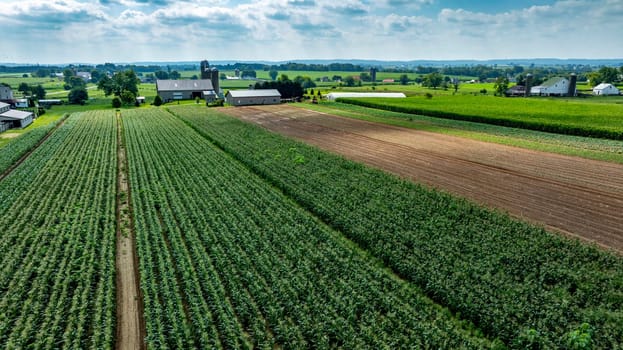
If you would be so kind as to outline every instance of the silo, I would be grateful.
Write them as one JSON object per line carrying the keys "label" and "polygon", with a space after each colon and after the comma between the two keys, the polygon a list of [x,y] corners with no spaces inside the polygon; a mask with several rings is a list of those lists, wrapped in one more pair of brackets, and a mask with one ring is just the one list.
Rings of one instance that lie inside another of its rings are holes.
{"label": "silo", "polygon": [[377,68],[373,67],[371,68],[370,69],[370,73],[371,81],[372,83],[376,82],[376,78]]}
{"label": "silo", "polygon": [[530,89],[531,91],[533,77],[532,74],[528,74],[526,75],[525,86],[525,90],[524,97],[526,97],[530,96]]}
{"label": "silo", "polygon": [[210,78],[209,78],[211,81],[215,92],[220,98],[219,74],[219,70],[215,67],[214,67],[210,69]]}
{"label": "silo", "polygon": [[200,69],[201,79],[210,79],[209,64],[210,63],[206,60],[202,60],[200,64]]}
{"label": "silo", "polygon": [[573,97],[576,96],[577,74],[573,73],[570,76],[569,82],[569,86],[567,94],[567,96]]}

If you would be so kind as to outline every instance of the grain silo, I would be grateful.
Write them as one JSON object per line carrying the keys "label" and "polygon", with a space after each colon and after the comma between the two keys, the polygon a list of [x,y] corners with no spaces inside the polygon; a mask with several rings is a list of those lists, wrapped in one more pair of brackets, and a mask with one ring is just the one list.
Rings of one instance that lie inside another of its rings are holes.
{"label": "grain silo", "polygon": [[577,75],[574,73],[573,72],[570,76],[569,81],[569,85],[568,89],[567,96],[572,97],[576,96],[577,92],[576,91],[577,79]]}

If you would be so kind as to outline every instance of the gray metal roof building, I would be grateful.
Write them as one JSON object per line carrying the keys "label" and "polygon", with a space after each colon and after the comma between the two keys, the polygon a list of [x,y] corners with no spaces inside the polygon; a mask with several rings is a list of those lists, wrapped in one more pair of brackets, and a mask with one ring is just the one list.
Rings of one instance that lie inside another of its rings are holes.
{"label": "gray metal roof building", "polygon": [[274,89],[258,89],[256,90],[231,90],[226,94],[225,99],[228,104],[236,106],[251,105],[255,105],[278,104],[281,102],[281,95],[278,90]]}
{"label": "gray metal roof building", "polygon": [[7,128],[7,123],[9,128],[13,128],[17,127],[19,128],[23,128],[27,126],[33,122],[33,112],[28,112],[10,109],[10,107],[8,104],[0,102],[0,123],[4,124],[3,129]]}
{"label": "gray metal roof building", "polygon": [[211,80],[207,79],[199,79],[197,80],[157,80],[156,85],[157,93],[166,103],[175,100],[182,100],[187,99],[204,98],[204,92],[215,91]]}

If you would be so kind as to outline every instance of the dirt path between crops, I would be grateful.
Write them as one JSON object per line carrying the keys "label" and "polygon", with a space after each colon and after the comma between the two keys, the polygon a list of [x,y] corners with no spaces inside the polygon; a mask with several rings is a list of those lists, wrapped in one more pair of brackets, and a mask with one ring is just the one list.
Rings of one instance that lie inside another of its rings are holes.
{"label": "dirt path between crops", "polygon": [[145,349],[145,328],[143,317],[142,298],[140,294],[138,263],[131,218],[130,197],[130,189],[128,183],[128,175],[125,145],[123,141],[121,116],[118,112],[117,117],[118,167],[118,175],[117,182],[118,186],[117,197],[117,236],[116,259],[117,283],[117,318],[116,349],[131,350]]}
{"label": "dirt path between crops", "polygon": [[465,197],[490,207],[501,209],[516,217],[623,252],[623,165],[528,150],[433,133],[340,117],[285,105],[226,108],[220,110],[240,119],[259,124],[268,129],[350,158],[442,190]]}

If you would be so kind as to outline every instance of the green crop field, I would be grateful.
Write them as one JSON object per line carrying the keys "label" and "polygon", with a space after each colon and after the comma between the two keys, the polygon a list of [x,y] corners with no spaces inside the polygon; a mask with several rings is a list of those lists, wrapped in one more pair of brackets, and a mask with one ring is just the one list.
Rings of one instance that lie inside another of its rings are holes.
{"label": "green crop field", "polygon": [[[129,193],[131,234],[135,236],[146,348],[214,348],[218,349],[267,348],[429,348],[442,349],[511,348],[621,348],[623,313],[623,257],[552,233],[449,195],[440,193],[282,137],[196,104],[122,109],[119,125],[112,109],[72,113],[57,129],[34,128],[0,149],[0,156],[10,147],[21,154],[51,130],[50,136],[0,182],[0,210],[10,215],[0,216],[0,348],[71,348],[110,349],[116,346],[118,306],[116,296],[115,246],[117,197]],[[120,191],[117,164],[119,142],[126,147],[130,192]],[[124,137],[116,138],[121,124]]]}
{"label": "green crop field", "polygon": [[0,347],[7,349],[30,348],[112,348],[115,325],[115,219],[116,173],[115,122],[111,114],[92,113],[74,114],[18,167],[0,182],[0,210],[4,213],[0,218],[0,255],[2,270],[0,274]]}
{"label": "green crop field", "polygon": [[209,110],[189,107],[171,107],[171,111],[227,152],[328,224],[365,249],[399,275],[421,288],[433,299],[471,321],[492,338],[499,338],[512,348],[540,347],[557,348],[567,346],[573,337],[589,326],[596,348],[618,348],[623,335],[623,328],[618,327],[623,321],[623,258],[566,239],[450,196],[432,191],[284,138]]}
{"label": "green crop field", "polygon": [[521,98],[505,98],[490,96],[472,96],[468,95],[444,96],[440,95],[429,99],[423,96],[411,97],[404,99],[371,99],[367,98],[349,99],[339,99],[343,102],[399,112],[471,121],[572,135],[598,137],[623,140],[623,99],[618,98],[610,99],[593,98],[589,99]]}

